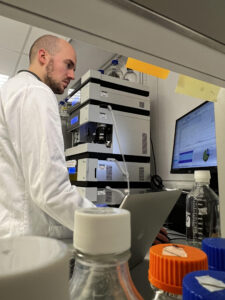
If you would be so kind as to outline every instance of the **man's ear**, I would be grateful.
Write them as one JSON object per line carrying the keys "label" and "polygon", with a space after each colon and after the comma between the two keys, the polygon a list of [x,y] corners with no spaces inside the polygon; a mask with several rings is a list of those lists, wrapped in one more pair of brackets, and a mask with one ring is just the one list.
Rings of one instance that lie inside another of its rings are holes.
{"label": "man's ear", "polygon": [[41,48],[40,50],[39,48],[38,55],[38,59],[41,65],[45,65],[48,61],[48,53],[45,49]]}

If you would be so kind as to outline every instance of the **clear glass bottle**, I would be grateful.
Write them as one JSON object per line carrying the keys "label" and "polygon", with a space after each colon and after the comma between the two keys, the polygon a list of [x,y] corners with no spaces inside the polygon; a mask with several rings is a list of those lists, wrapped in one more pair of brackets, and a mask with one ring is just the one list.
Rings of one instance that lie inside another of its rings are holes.
{"label": "clear glass bottle", "polygon": [[106,75],[122,79],[123,77],[123,73],[120,68],[118,64],[118,60],[112,60],[111,66],[108,69],[106,73]]}
{"label": "clear glass bottle", "polygon": [[150,247],[149,271],[148,277],[153,293],[152,300],[163,300],[182,299],[182,281],[185,275],[190,272],[198,270],[205,270],[208,268],[207,257],[205,253],[201,250],[196,248],[185,245],[175,244],[161,244]]}
{"label": "clear glass bottle", "polygon": [[154,297],[153,296],[152,300],[180,300],[182,299],[182,295],[177,295],[173,293],[169,293],[163,290],[159,289],[152,285],[151,286],[152,291],[153,289]]}
{"label": "clear glass bottle", "polygon": [[188,244],[196,247],[201,248],[201,243],[204,238],[209,237],[220,237],[220,229],[219,206],[219,200],[217,194],[209,187],[210,177],[210,171],[195,171],[194,175],[195,181],[194,187],[191,191],[187,196],[186,203],[186,237]]}
{"label": "clear glass bottle", "polygon": [[77,299],[82,300],[93,300],[97,299],[106,300],[130,300],[143,299],[136,289],[131,278],[128,265],[128,260],[130,256],[129,247],[130,249],[130,214],[127,210],[105,207],[95,207],[97,208],[81,209],[76,210],[75,216],[74,246],[76,251],[74,272],[70,284],[70,288],[71,300]]}
{"label": "clear glass bottle", "polygon": [[61,101],[58,103],[59,109],[60,118],[61,117],[68,117],[68,114],[67,109],[68,111],[67,102],[65,101]]}
{"label": "clear glass bottle", "polygon": [[133,69],[127,68],[127,70],[125,74],[124,75],[123,79],[131,82],[137,82],[137,77],[136,73],[132,70]]}

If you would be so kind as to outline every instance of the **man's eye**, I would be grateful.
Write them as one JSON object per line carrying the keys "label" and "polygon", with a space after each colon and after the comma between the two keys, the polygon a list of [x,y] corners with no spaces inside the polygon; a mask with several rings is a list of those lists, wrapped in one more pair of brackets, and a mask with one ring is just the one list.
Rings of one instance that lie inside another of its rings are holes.
{"label": "man's eye", "polygon": [[69,69],[73,68],[73,65],[69,62],[67,63],[66,64],[67,69]]}

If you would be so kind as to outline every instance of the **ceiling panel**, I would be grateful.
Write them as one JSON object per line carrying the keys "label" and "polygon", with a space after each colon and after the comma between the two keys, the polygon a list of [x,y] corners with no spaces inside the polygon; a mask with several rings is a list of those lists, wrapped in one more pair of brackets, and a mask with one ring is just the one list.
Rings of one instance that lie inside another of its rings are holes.
{"label": "ceiling panel", "polygon": [[16,73],[20,70],[28,69],[29,65],[29,59],[28,55],[23,54],[20,58],[18,62],[17,69],[16,67],[15,73]]}
{"label": "ceiling panel", "polygon": [[0,73],[10,76],[14,75],[18,70],[25,69],[29,68],[29,59],[28,57],[30,48],[35,40],[41,36],[47,34],[52,34],[71,42],[71,45],[75,48],[77,55],[78,60],[77,65],[75,76],[75,80],[70,82],[69,89],[88,69],[98,69],[115,55],[115,54],[101,49],[95,46],[79,41],[73,41],[68,37],[62,36],[40,28],[31,26],[5,17],[0,16],[0,27],[5,29],[0,31],[0,53],[1,57],[0,64]]}
{"label": "ceiling panel", "polygon": [[68,40],[70,39],[61,35],[58,35],[54,33],[35,27],[32,27],[32,29],[28,38],[25,46],[23,52],[25,54],[29,54],[29,52],[30,48],[35,40],[41,36],[47,34],[52,34],[64,39]]}
{"label": "ceiling panel", "polygon": [[0,48],[3,49],[8,49],[12,51],[20,52],[23,46],[26,37],[30,26],[26,24],[19,22],[0,16],[0,29],[1,27],[0,34]]}
{"label": "ceiling panel", "polygon": [[13,74],[15,67],[17,63],[19,57],[19,53],[17,53],[13,51],[4,49],[0,49],[0,58],[1,56],[0,63],[0,73],[9,76]]}
{"label": "ceiling panel", "polygon": [[150,10],[168,18],[185,26],[215,41],[225,44],[225,37],[224,32],[225,20],[224,16],[225,6],[225,1],[223,0],[211,1],[213,0],[197,0],[199,1],[194,0],[184,1],[176,0],[170,1],[172,0],[129,0],[130,2],[134,2]]}

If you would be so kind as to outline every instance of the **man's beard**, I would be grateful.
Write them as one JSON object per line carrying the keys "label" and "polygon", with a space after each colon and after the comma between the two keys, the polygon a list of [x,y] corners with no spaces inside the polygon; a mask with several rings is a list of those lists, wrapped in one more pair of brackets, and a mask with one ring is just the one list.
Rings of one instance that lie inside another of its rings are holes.
{"label": "man's beard", "polygon": [[60,83],[56,81],[52,78],[52,74],[54,70],[54,64],[53,59],[50,59],[50,60],[47,66],[46,65],[46,70],[47,72],[44,79],[44,83],[46,83],[52,90],[55,94],[62,94],[64,93],[64,89],[61,88]]}

